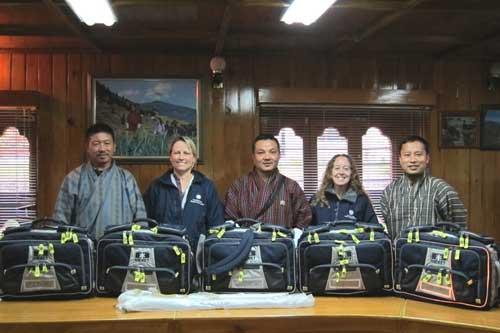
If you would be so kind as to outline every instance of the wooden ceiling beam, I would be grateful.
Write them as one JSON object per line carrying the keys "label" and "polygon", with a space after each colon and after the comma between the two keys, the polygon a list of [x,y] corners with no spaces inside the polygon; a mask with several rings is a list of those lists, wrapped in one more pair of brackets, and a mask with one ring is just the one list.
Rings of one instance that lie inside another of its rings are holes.
{"label": "wooden ceiling beam", "polygon": [[289,0],[241,0],[240,3],[241,6],[249,6],[268,7],[287,7],[289,6],[291,1]]}
{"label": "wooden ceiling beam", "polygon": [[[399,19],[403,16],[411,11],[415,7],[424,2],[429,0],[410,0],[404,3],[404,8],[399,9],[391,13],[385,15],[379,19],[374,22],[369,26],[362,31],[353,35],[351,39],[355,42],[349,42],[347,43],[342,40],[333,47],[335,52],[347,52],[357,43],[373,35],[393,22]],[[347,40],[344,36],[343,40]]]}
{"label": "wooden ceiling beam", "polygon": [[[176,39],[217,41],[219,33],[214,31],[190,30],[181,29],[177,30],[150,30],[136,26],[129,26],[125,27],[116,27],[111,30],[104,28],[94,28],[93,33],[105,39],[149,39],[147,38],[155,39],[176,40]],[[245,41],[269,39],[282,40],[304,42],[308,40],[313,40],[324,41],[324,37],[318,35],[310,32],[304,31],[305,32],[281,33],[254,33],[250,32],[232,33],[226,32],[224,39],[226,41],[245,40]],[[443,35],[391,35],[389,36],[380,36],[384,41],[395,42],[422,43],[426,43],[456,45],[465,45],[471,42],[455,36]],[[354,42],[353,36],[343,36],[345,42]],[[2,25],[0,28],[0,35],[9,35],[3,33]],[[340,40],[334,39],[337,43]],[[9,27],[6,27],[7,32]]]}
{"label": "wooden ceiling beam", "polygon": [[[349,1],[333,4],[331,8],[348,9],[356,9],[378,11],[387,11],[402,10],[408,7],[405,2],[378,0],[349,0]],[[413,8],[415,12],[428,14],[435,13],[439,14],[474,15],[496,15],[500,16],[500,12],[496,12],[489,10],[485,10],[481,7],[474,9],[470,8],[466,9],[456,8],[448,8],[444,9],[440,8],[431,8]],[[241,0],[240,5],[250,7],[254,6],[257,7],[288,7],[292,0]]]}
{"label": "wooden ceiling beam", "polygon": [[95,44],[95,42],[90,39],[80,26],[77,26],[58,6],[53,0],[42,0],[43,2],[55,16],[62,20],[67,27],[78,37],[87,45],[87,47],[96,52],[101,52],[100,48]]}
{"label": "wooden ceiling beam", "polygon": [[[335,8],[362,9],[379,10],[392,10],[399,9],[403,7],[400,3],[392,1],[376,0],[351,0],[348,2],[339,4],[335,3],[331,6]],[[115,0],[111,3],[115,6],[127,6],[142,5],[146,6],[151,5],[162,5],[169,6],[181,4],[196,4],[198,0]],[[239,6],[248,7],[275,7],[282,8],[289,7],[292,0],[240,0],[238,3]]]}
{"label": "wooden ceiling beam", "polygon": [[393,13],[388,14],[383,17],[370,26],[360,33],[355,35],[355,40],[359,42],[368,37],[374,34],[392,23],[411,11],[414,7],[428,0],[410,0],[405,3],[406,5],[404,8],[400,9]]}
{"label": "wooden ceiling beam", "polygon": [[[402,6],[400,3],[392,1],[374,0],[350,0],[349,2],[343,3],[333,3],[332,8],[362,9],[379,10],[393,10],[401,8]],[[291,0],[241,0],[241,6],[248,6],[271,7],[290,7]]]}
{"label": "wooden ceiling beam", "polygon": [[0,7],[4,7],[23,6],[31,6],[40,4],[40,1],[38,0],[33,0],[31,1],[21,1],[23,2],[17,1],[4,1],[0,2]]}
{"label": "wooden ceiling beam", "polygon": [[444,50],[440,52],[435,56],[438,58],[443,58],[455,55],[463,51],[476,47],[480,47],[489,44],[497,43],[500,44],[500,30],[496,30],[488,33],[479,38],[470,41],[461,45],[455,45]]}
{"label": "wooden ceiling beam", "polygon": [[[405,3],[401,2],[380,0],[350,0],[349,2],[341,3],[334,3],[331,8],[352,9],[357,9],[379,11],[391,11],[405,8]],[[138,5],[145,6],[153,5],[156,6],[167,6],[193,4],[197,4],[198,0],[111,0],[113,7]],[[455,14],[472,15],[500,15],[500,12],[485,10],[481,8],[473,9],[448,8],[444,9],[440,8],[417,8],[413,11],[421,13]],[[282,8],[289,7],[291,0],[240,0],[238,5],[245,7],[280,7]],[[23,1],[7,0],[5,1],[0,1],[0,7],[24,6],[29,7],[40,4],[40,0],[25,0]]]}
{"label": "wooden ceiling beam", "polygon": [[437,44],[460,45],[465,45],[469,43],[469,41],[456,36],[444,35],[396,35],[392,34],[388,36],[379,36],[372,40],[376,43],[379,39],[385,42],[398,42],[412,43],[420,44],[418,43],[426,44],[424,43],[433,44]]}
{"label": "wooden ceiling beam", "polygon": [[[196,30],[192,29],[188,30],[182,28],[174,30],[164,30],[148,29],[140,26],[132,25],[114,27],[111,29],[104,27],[93,27],[91,34],[98,36],[104,40],[137,39],[149,39],[182,40],[207,40],[217,42],[219,33],[215,31],[210,31]],[[40,28],[32,26],[22,26],[0,25],[0,36],[52,36],[67,37],[74,36],[69,34],[67,30],[56,29],[52,27]],[[310,32],[278,33],[250,33],[243,32],[241,33],[226,33],[225,40],[229,39],[233,40],[240,39],[250,40],[273,39],[293,39],[302,40],[315,39],[322,40],[322,37]]]}
{"label": "wooden ceiling beam", "polygon": [[[279,43],[273,43],[279,46],[295,47],[301,45],[311,47],[315,46],[320,49],[327,49],[328,40],[325,44],[325,38],[314,34],[305,33],[297,34],[276,34],[242,33],[237,33],[235,34],[229,34],[226,39],[228,44],[236,43],[248,45],[257,45],[260,43],[271,43],[279,40]],[[468,41],[453,36],[441,35],[431,35],[427,36],[423,35],[412,36],[404,35],[396,35],[398,36],[380,37],[386,43],[398,45],[415,44],[422,45],[424,44],[442,46],[446,47],[452,45],[465,45]],[[355,42],[351,39],[346,39],[345,42]],[[377,44],[377,38],[372,41]],[[349,38],[347,35],[345,38]]]}
{"label": "wooden ceiling beam", "polygon": [[135,25],[126,25],[124,26],[118,26],[111,29],[104,27],[93,27],[92,33],[104,39],[111,38],[109,39],[118,38],[116,39],[125,38],[148,38],[171,39],[207,39],[216,41],[217,33],[213,31],[198,30],[190,29],[178,28],[174,30],[171,29],[167,30],[150,29]]}
{"label": "wooden ceiling beam", "polygon": [[197,4],[198,0],[112,0],[112,7],[129,6],[138,6],[136,5],[145,6],[162,6],[185,5],[190,5]]}
{"label": "wooden ceiling beam", "polygon": [[63,29],[49,25],[26,25],[4,24],[0,24],[0,35],[5,36],[68,36],[68,33],[67,29]]}
{"label": "wooden ceiling beam", "polygon": [[75,37],[47,36],[0,36],[0,49],[6,49],[39,50],[73,50],[77,49],[84,50],[89,50],[87,45],[79,38]]}
{"label": "wooden ceiling beam", "polygon": [[238,4],[236,0],[227,0],[223,15],[219,29],[216,43],[214,53],[215,56],[221,55],[229,28],[232,16],[233,8]]}

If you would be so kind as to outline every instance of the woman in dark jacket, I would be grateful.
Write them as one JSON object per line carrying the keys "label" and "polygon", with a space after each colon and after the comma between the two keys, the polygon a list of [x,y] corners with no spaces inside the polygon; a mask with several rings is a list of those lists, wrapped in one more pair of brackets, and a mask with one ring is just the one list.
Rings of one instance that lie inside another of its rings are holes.
{"label": "woman in dark jacket", "polygon": [[329,162],[325,171],[321,186],[316,194],[312,197],[310,202],[313,214],[312,224],[319,224],[325,222],[333,222],[339,220],[350,220],[354,222],[359,222],[378,223],[378,221],[370,201],[363,188],[361,183],[355,166],[350,156],[343,154],[337,154]]}
{"label": "woman in dark jacket", "polygon": [[186,228],[193,251],[196,251],[196,247],[200,234],[206,234],[209,227],[224,224],[224,210],[215,188],[214,183],[201,173],[193,169],[197,161],[196,145],[189,137],[179,136],[172,141],[169,150],[169,157],[172,168],[160,177],[153,181],[144,195],[144,200],[148,217],[154,219],[160,224],[170,224],[179,225]]}

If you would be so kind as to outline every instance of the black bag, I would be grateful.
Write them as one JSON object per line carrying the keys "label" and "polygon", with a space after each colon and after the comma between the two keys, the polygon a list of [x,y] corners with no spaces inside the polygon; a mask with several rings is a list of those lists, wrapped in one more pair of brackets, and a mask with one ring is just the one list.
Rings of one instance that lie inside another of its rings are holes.
{"label": "black bag", "polygon": [[115,296],[126,290],[135,289],[148,289],[152,288],[164,294],[185,294],[190,291],[192,274],[192,251],[185,230],[181,230],[172,226],[158,226],[154,220],[148,219],[137,219],[132,224],[110,227],[97,243],[97,295]]}
{"label": "black bag", "polygon": [[286,228],[278,226],[260,224],[257,220],[243,219],[236,222],[257,222],[249,228],[240,228],[229,222],[211,229],[210,234],[203,243],[202,265],[203,273],[203,290],[213,292],[292,292],[295,288],[295,260],[293,238],[292,232]]}
{"label": "black bag", "polygon": [[93,242],[88,238],[85,230],[77,227],[67,225],[62,222],[46,218],[33,221],[31,224],[5,230],[4,236],[0,241],[0,297],[7,299],[57,299],[82,298],[91,294],[93,287]]}
{"label": "black bag", "polygon": [[492,238],[482,236],[463,230],[457,225],[450,223],[439,223],[435,226],[428,226],[409,228],[405,231],[405,236],[398,238],[395,242],[396,259],[394,272],[395,276],[394,287],[395,292],[405,297],[479,309],[487,309],[495,305],[498,301],[499,275],[500,271],[497,250]]}
{"label": "black bag", "polygon": [[298,262],[300,278],[300,289],[304,292],[310,292],[316,295],[347,295],[379,294],[392,290],[392,242],[381,225],[357,223],[350,221],[339,221],[335,223],[327,223],[317,226],[307,227],[298,242]]}

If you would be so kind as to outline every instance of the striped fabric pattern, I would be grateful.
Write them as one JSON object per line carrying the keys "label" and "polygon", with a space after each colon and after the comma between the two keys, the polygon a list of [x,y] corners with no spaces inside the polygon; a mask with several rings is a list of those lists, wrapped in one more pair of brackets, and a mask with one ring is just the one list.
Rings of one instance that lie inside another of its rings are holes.
{"label": "striped fabric pattern", "polygon": [[385,189],[380,202],[383,216],[389,232],[393,239],[401,235],[402,231],[409,227],[416,226],[433,225],[439,222],[452,222],[457,224],[464,228],[467,226],[467,211],[454,188],[441,179],[425,174],[422,178],[412,185],[410,179],[404,175],[394,181]]}
{"label": "striped fabric pattern", "polygon": [[105,170],[98,176],[93,169],[89,162],[75,169],[66,176],[59,192],[54,211],[54,218],[76,226],[86,228],[92,238],[97,239],[102,236],[107,226],[131,223],[133,219],[147,217],[142,197],[134,177],[130,172],[113,164],[110,168]]}
{"label": "striped fabric pattern", "polygon": [[[311,210],[303,192],[297,182],[277,172],[266,180],[260,177],[255,170],[234,182],[227,192],[225,200],[225,213],[227,218],[235,220],[239,218],[255,218],[264,206],[271,194],[276,191],[279,191],[275,198],[272,205],[257,219],[264,223],[279,225],[290,228],[294,227],[303,228],[310,224],[312,216]],[[284,186],[278,189],[278,183],[279,177],[285,177]]]}

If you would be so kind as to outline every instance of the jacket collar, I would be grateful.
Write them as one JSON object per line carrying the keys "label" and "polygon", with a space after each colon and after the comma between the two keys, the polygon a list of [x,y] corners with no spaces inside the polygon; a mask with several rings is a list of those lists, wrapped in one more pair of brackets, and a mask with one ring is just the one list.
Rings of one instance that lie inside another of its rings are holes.
{"label": "jacket collar", "polygon": [[92,179],[96,179],[97,177],[101,175],[105,175],[109,172],[114,169],[116,165],[114,160],[112,160],[111,163],[111,165],[107,168],[98,172],[97,173],[97,169],[92,165],[90,161],[88,161],[84,164],[82,169],[85,170],[91,175]]}
{"label": "jacket collar", "polygon": [[[356,200],[358,195],[355,190],[351,187],[349,187],[347,191],[342,195],[342,200],[348,201],[352,203],[355,203]],[[335,191],[334,187],[331,185],[329,185],[325,191],[325,193],[327,193],[336,197],[339,198],[339,197]]]}
{"label": "jacket collar", "polygon": [[[176,185],[172,183],[171,179],[171,175],[173,172],[173,170],[169,170],[163,174],[159,179],[159,182],[164,185],[177,187],[176,186]],[[201,183],[203,179],[205,176],[201,173],[195,170],[192,170],[193,178],[194,176],[192,183]]]}

